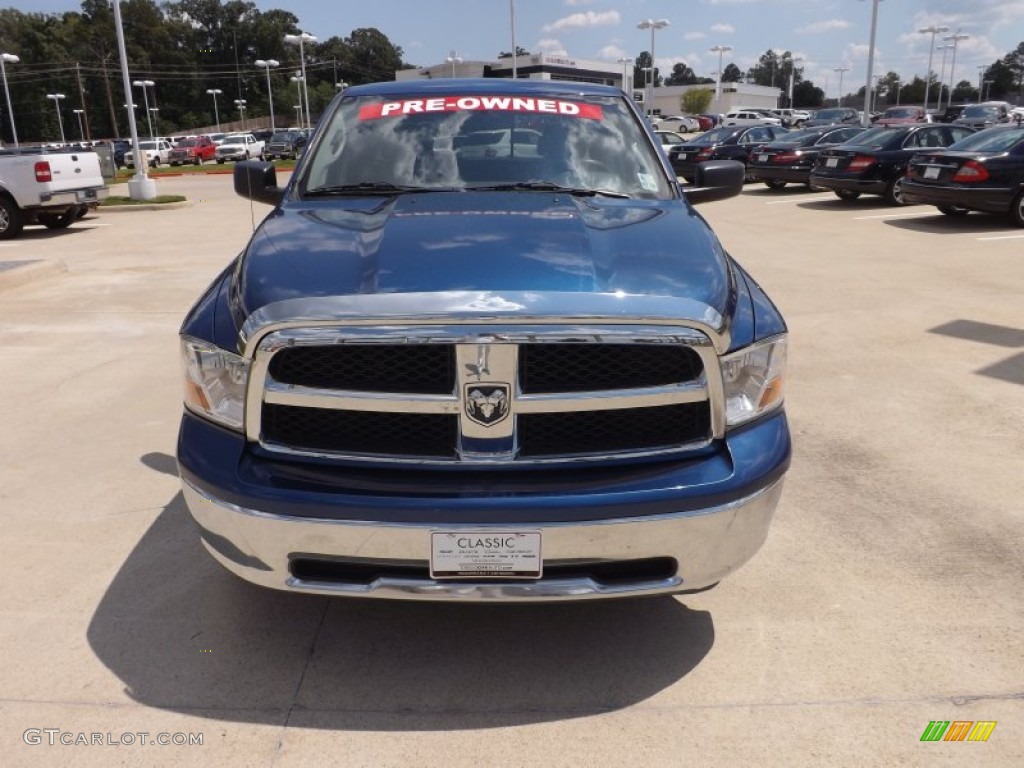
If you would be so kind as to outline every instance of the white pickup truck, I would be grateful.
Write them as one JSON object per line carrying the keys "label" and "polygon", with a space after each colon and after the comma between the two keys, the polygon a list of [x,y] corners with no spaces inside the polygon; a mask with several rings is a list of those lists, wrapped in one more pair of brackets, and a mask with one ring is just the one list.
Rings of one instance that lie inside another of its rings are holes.
{"label": "white pickup truck", "polygon": [[262,160],[264,156],[265,142],[257,139],[252,133],[229,134],[217,147],[215,159],[221,165],[227,160],[245,160],[257,158]]}
{"label": "white pickup truck", "polygon": [[108,191],[103,179],[97,154],[93,152],[40,152],[36,150],[0,150],[0,240],[16,238],[26,224],[42,224],[51,229],[64,229],[82,215],[88,207],[107,197]]}

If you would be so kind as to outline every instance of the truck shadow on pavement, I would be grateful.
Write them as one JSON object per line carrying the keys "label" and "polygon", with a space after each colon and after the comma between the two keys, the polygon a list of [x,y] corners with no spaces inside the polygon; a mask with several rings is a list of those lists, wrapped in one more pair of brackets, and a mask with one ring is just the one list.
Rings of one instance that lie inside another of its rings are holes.
{"label": "truck shadow on pavement", "polygon": [[[251,585],[229,574],[205,552],[180,492],[171,500],[122,565],[96,609],[87,632],[88,642],[101,661],[124,682],[127,694],[143,705],[221,720],[345,730],[424,730],[498,727],[561,720],[617,710],[652,697],[687,675],[708,654],[715,637],[710,613],[690,610],[673,598],[544,605],[456,605],[343,599],[284,593]],[[156,471],[173,473],[173,458],[149,453],[142,461]]]}

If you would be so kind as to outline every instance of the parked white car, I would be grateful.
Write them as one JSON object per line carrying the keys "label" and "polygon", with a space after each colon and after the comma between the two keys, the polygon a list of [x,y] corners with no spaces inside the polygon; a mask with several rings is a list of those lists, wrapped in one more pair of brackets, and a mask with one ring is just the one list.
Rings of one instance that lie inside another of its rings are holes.
{"label": "parked white car", "polygon": [[263,159],[265,143],[250,133],[229,134],[217,148],[216,153],[216,162],[221,164],[228,160],[245,160],[255,158]]}
{"label": "parked white car", "polygon": [[[153,141],[140,141],[139,146],[146,163],[150,167],[157,167],[162,164],[167,164],[169,160],[171,145],[168,141],[161,139]],[[125,153],[124,157],[125,161],[125,166],[129,168],[134,168],[134,151],[130,147]]]}
{"label": "parked white car", "polygon": [[781,126],[783,121],[779,118],[770,116],[767,112],[762,112],[751,110],[733,110],[725,114],[722,124],[725,126]]}
{"label": "parked white car", "polygon": [[779,108],[770,110],[771,115],[777,117],[781,120],[784,127],[799,127],[810,118],[811,113],[807,111],[785,108]]}
{"label": "parked white car", "polygon": [[694,117],[681,115],[664,117],[657,121],[655,126],[657,130],[684,133],[696,132],[700,130],[700,122]]}

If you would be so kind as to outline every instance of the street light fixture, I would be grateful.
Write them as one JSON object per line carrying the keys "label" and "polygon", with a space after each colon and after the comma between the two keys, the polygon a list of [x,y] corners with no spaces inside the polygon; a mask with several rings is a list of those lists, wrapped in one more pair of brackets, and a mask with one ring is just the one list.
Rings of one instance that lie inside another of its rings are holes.
{"label": "street light fixture", "polygon": [[715,97],[716,109],[718,108],[718,103],[721,97],[721,86],[723,70],[722,69],[723,57],[724,53],[733,50],[731,46],[723,45],[716,45],[708,49],[713,53],[717,52],[719,55],[719,64],[717,73]]}
{"label": "street light fixture", "polygon": [[207,89],[205,93],[212,95],[213,99],[215,115],[215,120],[217,127],[217,132],[221,134],[221,127],[219,118],[219,114],[217,102],[217,96],[224,92],[220,89]]}
{"label": "street light fixture", "polygon": [[142,87],[144,96],[144,103],[146,110],[147,122],[151,139],[155,141],[155,134],[153,130],[152,119],[151,121],[147,87],[155,87],[155,82],[151,80],[135,80],[132,84],[137,87]]}
{"label": "street light fixture", "polygon": [[242,130],[245,131],[246,130],[245,109],[246,111],[247,100],[243,99],[235,99],[234,102],[240,114],[241,118],[242,126]]}
{"label": "street light fixture", "polygon": [[939,26],[933,25],[925,28],[917,29],[920,34],[930,34],[931,38],[929,51],[928,70],[926,81],[926,88],[924,100],[924,107],[926,114],[928,109],[930,85],[933,74],[932,64],[935,45],[935,38],[937,34],[948,32],[949,28],[945,26]]}
{"label": "street light fixture", "polygon": [[133,200],[149,200],[156,197],[157,190],[155,182],[147,176],[136,123],[131,81],[119,0],[112,0],[115,28],[115,32],[124,93],[130,108],[127,109],[130,139],[132,143],[131,149],[134,160],[135,173],[128,183],[129,196]]}
{"label": "street light fixture", "polygon": [[791,68],[788,87],[788,103],[787,105],[790,109],[794,109],[793,97],[796,63],[804,61],[802,57],[790,57]]}
{"label": "street light fixture", "polygon": [[952,41],[952,45],[953,51],[950,72],[950,80],[949,93],[947,99],[947,107],[951,102],[955,79],[954,75],[956,62],[956,54],[958,42],[969,38],[970,36],[959,31],[952,35],[942,38],[947,41]]}
{"label": "street light fixture", "polygon": [[651,59],[651,73],[650,80],[647,84],[645,96],[645,107],[648,115],[653,115],[653,92],[656,66],[655,63],[655,33],[658,29],[662,29],[670,25],[669,21],[665,19],[647,19],[637,24],[637,28],[643,30],[650,29],[651,33],[651,49],[650,53]]}
{"label": "street light fixture", "polygon": [[304,51],[304,44],[308,42],[317,42],[317,38],[310,34],[303,32],[296,35],[292,34],[284,35],[284,42],[298,45],[300,50],[301,72],[302,79],[301,82],[305,103],[306,127],[311,129],[310,109],[306,76],[306,71]]}
{"label": "street light fixture", "polygon": [[265,60],[259,59],[255,61],[256,66],[265,68],[266,72],[268,91],[268,96],[271,122],[270,127],[271,131],[275,131],[275,121],[270,74],[270,69],[279,66],[279,62],[272,59]]}
{"label": "street light fixture", "polygon": [[845,72],[850,70],[849,66],[834,68],[833,71],[839,73],[839,85],[837,103],[837,107],[842,107],[842,86],[843,76]]}
{"label": "street light fixture", "polygon": [[12,137],[15,148],[19,146],[11,103],[7,80],[6,76],[5,63],[17,63],[21,60],[17,55],[6,53],[0,53],[0,73],[2,76],[7,105],[8,114],[11,125]]}
{"label": "street light fixture", "polygon": [[448,55],[445,60],[447,62],[451,64],[451,75],[453,79],[456,75],[456,64],[460,64],[463,62],[463,58],[454,50],[450,50]]}
{"label": "street light fixture", "polygon": [[82,141],[84,145],[85,140],[85,134],[83,124],[83,119],[84,109],[74,109],[73,112],[76,116],[78,121],[80,132],[81,141]]}
{"label": "street light fixture", "polygon": [[872,8],[869,43],[867,73],[865,84],[865,90],[864,107],[861,119],[861,126],[867,128],[870,124],[871,101],[875,46],[876,37],[879,0],[872,0]]}
{"label": "street light fixture", "polygon": [[158,115],[159,109],[155,106],[149,108],[149,111],[152,115],[155,128],[154,136],[158,136],[160,132],[159,129]]}
{"label": "street light fixture", "polygon": [[302,118],[301,119],[302,110],[301,103],[294,106],[296,114],[296,125],[301,128]]}
{"label": "street light fixture", "polygon": [[65,144],[65,136],[63,128],[62,118],[59,105],[60,100],[67,98],[64,93],[54,93],[52,94],[46,94],[46,98],[51,99],[54,101],[59,123],[61,144]]}
{"label": "street light fixture", "polygon": [[628,75],[628,65],[632,63],[633,59],[629,57],[620,57],[617,61],[623,68],[622,90],[632,98],[632,85],[626,86],[630,79]]}

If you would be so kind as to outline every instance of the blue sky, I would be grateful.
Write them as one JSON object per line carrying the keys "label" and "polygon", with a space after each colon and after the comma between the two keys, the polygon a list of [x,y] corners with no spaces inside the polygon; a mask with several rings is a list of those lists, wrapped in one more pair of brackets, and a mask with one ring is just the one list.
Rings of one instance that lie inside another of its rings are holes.
{"label": "blue sky", "polygon": [[[637,29],[637,23],[648,18],[667,19],[672,25],[657,32],[655,51],[658,65],[667,73],[675,62],[684,61],[699,75],[714,77],[719,57],[707,49],[715,45],[733,46],[722,63],[734,63],[745,71],[769,48],[790,52],[803,59],[804,76],[835,95],[838,85],[837,67],[850,67],[844,75],[843,90],[852,93],[865,81],[872,0],[553,0],[515,0],[517,43],[532,52],[564,53],[574,57],[614,61],[650,48],[650,32]],[[259,9],[283,8],[298,16],[304,30],[322,39],[361,27],[377,27],[404,50],[407,61],[421,65],[440,63],[452,49],[465,59],[488,59],[511,47],[508,0],[255,0]],[[987,65],[1024,42],[1024,0],[880,0],[875,73],[895,71],[905,80],[926,74],[931,36],[916,32],[923,27],[937,24],[968,35],[956,48],[956,79],[977,82],[979,65]],[[7,5],[23,11],[53,12],[79,9],[75,0],[24,0]],[[932,69],[939,74],[943,51],[936,50]],[[947,57],[946,82],[953,55]]]}

